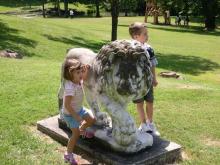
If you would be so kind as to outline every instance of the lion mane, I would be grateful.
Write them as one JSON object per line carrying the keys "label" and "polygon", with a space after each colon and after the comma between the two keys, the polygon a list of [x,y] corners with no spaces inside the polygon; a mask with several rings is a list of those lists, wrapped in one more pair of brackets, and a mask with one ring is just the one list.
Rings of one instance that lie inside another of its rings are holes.
{"label": "lion mane", "polygon": [[[142,97],[146,94],[152,83],[152,78],[150,70],[150,65],[149,56],[145,49],[142,46],[140,42],[134,41],[122,40],[118,40],[103,46],[96,57],[95,61],[93,66],[95,67],[97,80],[101,81],[99,84],[102,88],[101,93],[105,88],[107,89],[114,84],[114,88],[110,88],[112,90],[116,89],[117,93],[122,96],[136,95],[133,97]],[[141,83],[143,83],[143,78],[146,88],[142,93],[137,93],[141,87]],[[112,93],[116,94],[113,91]]]}

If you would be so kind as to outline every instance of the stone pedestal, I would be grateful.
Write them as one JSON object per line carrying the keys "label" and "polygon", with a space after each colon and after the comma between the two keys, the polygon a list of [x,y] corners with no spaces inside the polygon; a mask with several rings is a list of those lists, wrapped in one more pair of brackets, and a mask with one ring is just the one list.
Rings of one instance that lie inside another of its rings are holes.
{"label": "stone pedestal", "polygon": [[[110,126],[103,126],[103,127],[96,125],[91,126],[93,127],[87,128],[87,129],[93,132],[95,132],[94,138],[96,142],[101,145],[102,149],[104,147],[110,150],[118,152],[127,153],[129,154],[138,152],[148,147],[148,148],[152,146],[153,144],[153,137],[151,134],[143,132],[138,131],[136,132],[137,138],[137,140],[133,145],[129,146],[119,146],[112,135],[112,127]],[[59,128],[71,132],[71,131],[66,124],[67,123],[63,120],[59,118],[58,117],[58,122]],[[133,151],[131,152],[131,149],[137,149],[137,151]],[[134,148],[131,148],[132,147]]]}
{"label": "stone pedestal", "polygon": [[[86,153],[99,162],[110,164],[118,165],[141,164],[157,164],[155,165],[173,163],[181,158],[181,146],[173,142],[168,141],[157,137],[153,137],[153,146],[145,149],[137,153],[129,154],[122,153],[113,151],[107,146],[98,139],[96,138],[88,139],[84,139],[80,138],[77,143],[76,148]],[[70,131],[59,128],[58,121],[58,115],[53,117],[37,122],[37,128],[42,132],[48,135],[64,145],[67,145],[68,137],[71,136]],[[60,126],[62,127],[62,123]]]}

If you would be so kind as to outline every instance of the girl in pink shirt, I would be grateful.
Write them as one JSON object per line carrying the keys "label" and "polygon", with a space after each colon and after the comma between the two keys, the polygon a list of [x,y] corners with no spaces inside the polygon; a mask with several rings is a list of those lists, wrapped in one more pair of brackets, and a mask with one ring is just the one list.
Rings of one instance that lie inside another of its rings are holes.
{"label": "girl in pink shirt", "polygon": [[67,146],[67,151],[64,155],[64,160],[69,163],[73,165],[76,165],[77,163],[73,155],[73,151],[77,141],[80,135],[82,135],[88,138],[89,138],[93,137],[93,133],[86,131],[85,129],[95,123],[95,119],[84,109],[82,105],[83,101],[83,96],[82,77],[83,79],[82,71],[82,67],[81,63],[77,60],[73,59],[67,59],[64,63],[64,81],[63,112],[64,120],[65,120],[68,126],[71,130],[72,131],[72,135],[69,140]]}

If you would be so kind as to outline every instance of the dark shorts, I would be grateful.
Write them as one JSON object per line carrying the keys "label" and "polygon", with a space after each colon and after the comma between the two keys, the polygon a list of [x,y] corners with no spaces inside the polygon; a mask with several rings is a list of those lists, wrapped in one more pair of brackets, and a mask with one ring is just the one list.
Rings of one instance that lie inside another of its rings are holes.
{"label": "dark shorts", "polygon": [[140,103],[144,101],[146,101],[152,103],[153,103],[154,99],[153,90],[153,85],[149,90],[147,94],[142,98],[137,100],[133,100],[133,103]]}

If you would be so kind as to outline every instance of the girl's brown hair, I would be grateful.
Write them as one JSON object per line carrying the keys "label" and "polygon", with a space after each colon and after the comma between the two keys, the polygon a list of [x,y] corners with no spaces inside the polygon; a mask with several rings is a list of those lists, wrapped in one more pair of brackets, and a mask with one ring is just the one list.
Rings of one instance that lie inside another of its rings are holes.
{"label": "girl's brown hair", "polygon": [[81,64],[78,60],[74,59],[66,59],[64,62],[64,68],[63,77],[67,80],[68,80],[72,81],[73,79],[73,77],[71,73],[72,72],[75,70],[77,70],[81,69]]}

